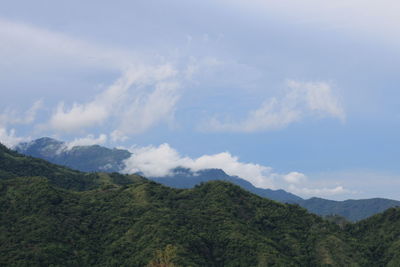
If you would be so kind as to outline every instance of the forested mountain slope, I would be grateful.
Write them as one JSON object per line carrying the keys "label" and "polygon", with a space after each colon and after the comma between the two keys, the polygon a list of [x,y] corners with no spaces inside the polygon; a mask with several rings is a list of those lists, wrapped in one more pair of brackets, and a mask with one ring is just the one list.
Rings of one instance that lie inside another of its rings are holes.
{"label": "forested mountain slope", "polygon": [[[73,171],[35,159],[19,155],[0,146],[3,178],[0,182],[0,265],[43,266],[142,266],[158,262],[163,258],[178,266],[337,266],[364,265],[367,261],[355,240],[337,226],[297,206],[281,204],[252,194],[230,183],[218,181],[202,184],[192,189],[173,189],[139,177],[124,176],[130,183],[119,184],[108,178],[107,183],[100,183],[101,174],[93,174],[93,186],[84,191],[78,186],[70,186],[71,177],[86,179],[86,174]],[[21,174],[28,176],[28,171],[22,171],[40,165],[45,172],[41,176],[37,170],[32,177],[15,177]],[[54,178],[46,178],[46,173]]]}
{"label": "forested mountain slope", "polygon": [[[191,188],[203,182],[218,180],[227,181],[235,184],[257,195],[284,203],[296,203],[313,213],[323,216],[332,215],[340,215],[351,221],[356,221],[364,219],[392,207],[400,206],[400,201],[379,198],[355,200],[336,201],[319,198],[302,199],[302,198],[284,190],[276,190],[257,188],[247,181],[239,177],[228,175],[221,169],[208,169],[200,170],[195,172],[189,169],[183,168],[175,168],[169,175],[162,177],[147,177],[150,179],[171,187],[180,188]],[[97,145],[69,147],[65,142],[59,141],[48,137],[44,137],[29,142],[21,143],[16,146],[16,150],[24,154],[44,159],[54,163],[64,165],[82,171],[118,172],[124,169],[124,160],[132,156],[129,151],[121,149],[111,149]],[[82,188],[87,188],[88,185],[82,185]]]}

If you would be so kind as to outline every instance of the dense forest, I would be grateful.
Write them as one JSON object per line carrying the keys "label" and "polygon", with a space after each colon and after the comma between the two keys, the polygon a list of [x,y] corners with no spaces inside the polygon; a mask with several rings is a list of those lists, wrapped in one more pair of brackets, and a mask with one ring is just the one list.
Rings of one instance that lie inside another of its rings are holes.
{"label": "dense forest", "polygon": [[[171,170],[168,175],[160,177],[145,177],[149,179],[170,187],[177,188],[192,188],[204,182],[216,180],[226,181],[237,185],[246,190],[262,197],[285,203],[297,204],[306,209],[310,212],[322,216],[340,215],[348,220],[354,222],[364,219],[393,207],[400,206],[400,201],[388,199],[378,198],[336,201],[313,197],[309,199],[305,199],[281,189],[275,190],[264,188],[258,188],[246,180],[236,176],[229,175],[221,169],[205,169],[194,171],[187,168],[178,167]],[[125,164],[124,160],[128,159],[131,155],[129,151],[121,149],[112,149],[97,145],[78,146],[70,147],[67,143],[48,137],[43,137],[32,141],[19,143],[15,148],[16,151],[25,155],[43,159],[52,163],[61,165],[84,172],[122,172],[125,168]]]}
{"label": "dense forest", "polygon": [[0,266],[7,266],[400,266],[400,210],[395,208],[354,224],[348,223],[338,224],[309,213],[297,205],[282,204],[253,194],[227,182],[217,181],[203,183],[191,189],[173,189],[135,175],[124,175],[116,173],[83,173],[30,157],[23,156],[0,145]]}

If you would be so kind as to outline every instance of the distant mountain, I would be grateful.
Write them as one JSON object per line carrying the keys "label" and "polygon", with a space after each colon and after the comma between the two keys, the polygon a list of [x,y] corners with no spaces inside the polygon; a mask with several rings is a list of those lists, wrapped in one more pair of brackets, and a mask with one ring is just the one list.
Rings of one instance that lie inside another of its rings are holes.
{"label": "distant mountain", "polygon": [[[305,200],[298,196],[283,190],[276,190],[257,188],[247,181],[239,177],[227,175],[222,169],[207,169],[194,172],[189,169],[181,168],[175,168],[170,175],[163,177],[148,177],[150,179],[171,187],[180,188],[191,188],[203,182],[215,180],[221,180],[233,183],[257,195],[284,203],[290,203],[297,204],[318,215],[324,216],[329,215],[340,215],[351,221],[357,221],[368,217],[392,207],[400,206],[400,201],[379,198],[356,200],[336,201],[319,198],[311,198]],[[130,151],[119,149],[111,149],[96,145],[88,146],[78,146],[70,148],[63,142],[48,137],[44,137],[30,142],[20,144],[15,148],[18,152],[43,159],[58,164],[82,171],[118,172],[125,168],[123,161],[131,156]]]}
{"label": "distant mountain", "polygon": [[[97,145],[85,146],[76,146],[69,149],[65,142],[59,141],[48,137],[44,137],[39,139],[18,144],[14,149],[20,153],[43,159],[56,164],[62,165],[85,172],[119,172],[123,170],[125,166],[123,161],[132,155],[129,151],[121,149],[111,149]],[[289,202],[293,203],[302,200],[300,197],[282,190],[263,189],[255,187],[250,183],[243,179],[236,176],[230,176],[220,169],[210,169],[193,172],[191,170],[183,168],[176,168],[171,175],[164,177],[150,177],[148,178],[163,184],[177,188],[191,188],[203,182],[214,180],[222,180],[231,182],[240,186],[243,188],[260,196],[285,203]]]}
{"label": "distant mountain", "polygon": [[245,189],[257,195],[284,203],[297,204],[305,208],[309,211],[318,215],[324,216],[331,215],[340,215],[350,221],[358,221],[384,211],[389,208],[393,207],[400,206],[400,201],[388,199],[378,198],[355,200],[336,201],[319,198],[304,199],[291,193],[281,190],[276,190],[257,188],[247,181],[236,176],[230,176],[220,169],[207,169],[194,172],[189,169],[181,168],[176,168],[170,175],[163,177],[150,177],[148,178],[165,185],[177,188],[191,188],[203,182],[215,180],[220,180],[227,181],[240,186]]}
{"label": "distant mountain", "polygon": [[336,201],[319,198],[311,198],[306,200],[300,200],[295,202],[309,211],[316,214],[323,216],[328,215],[332,215],[336,214],[344,217],[348,220],[353,221],[358,221],[364,219],[373,215],[384,211],[390,208],[395,207],[400,207],[400,201],[393,200],[389,199],[379,198],[366,199],[354,200]]}
{"label": "distant mountain", "polygon": [[44,137],[30,142],[21,143],[15,147],[15,150],[23,154],[43,159],[53,163],[62,165],[82,171],[89,172],[118,172],[122,170],[124,166],[123,161],[132,155],[129,151],[121,149],[111,149],[97,145],[85,146],[76,146],[69,148],[65,143],[48,137]]}
{"label": "distant mountain", "polygon": [[87,173],[75,170],[62,166],[51,163],[42,159],[25,156],[9,149],[0,143],[0,181],[20,177],[45,177],[49,183],[60,188],[78,191],[83,191],[98,188],[106,188],[110,185],[126,185],[134,183],[137,180],[144,179],[137,175],[125,175],[117,173]]}
{"label": "distant mountain", "polygon": [[227,181],[237,185],[257,195],[281,202],[286,203],[286,202],[297,203],[297,201],[302,201],[303,199],[293,194],[287,192],[283,190],[275,190],[258,188],[254,186],[249,182],[243,179],[236,176],[230,176],[226,174],[223,170],[219,169],[209,169],[201,170],[194,172],[189,169],[185,168],[175,168],[170,175],[163,177],[147,177],[152,180],[171,187],[180,188],[191,188],[201,183],[214,180],[218,180]]}

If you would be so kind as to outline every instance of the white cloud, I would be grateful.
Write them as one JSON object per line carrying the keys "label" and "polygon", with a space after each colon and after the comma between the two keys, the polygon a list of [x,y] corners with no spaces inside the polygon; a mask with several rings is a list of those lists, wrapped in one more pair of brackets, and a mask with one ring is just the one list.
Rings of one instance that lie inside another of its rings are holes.
{"label": "white cloud", "polygon": [[115,131],[111,132],[110,136],[112,141],[115,142],[122,142],[128,140],[128,136],[126,135],[122,132],[118,130],[113,130]]}
{"label": "white cloud", "polygon": [[320,178],[318,179],[311,179],[302,173],[296,172],[291,172],[287,174],[280,176],[281,180],[280,179],[279,187],[305,198],[312,197],[336,197],[346,195],[353,194],[356,193],[347,189],[336,181],[333,186],[332,183]]}
{"label": "white cloud", "polygon": [[42,108],[43,103],[42,100],[37,100],[28,110],[22,114],[14,109],[7,108],[4,112],[0,114],[0,142],[8,147],[12,148],[16,145],[21,142],[27,141],[31,139],[30,137],[20,137],[16,135],[16,131],[14,128],[8,129],[10,125],[27,125],[31,124],[35,121],[37,114],[38,110]]}
{"label": "white cloud", "polygon": [[10,148],[12,148],[18,144],[18,143],[23,142],[30,140],[30,138],[26,137],[20,137],[16,136],[16,132],[15,129],[12,129],[8,130],[4,127],[0,127],[0,143],[1,143]]}
{"label": "white cloud", "polygon": [[35,121],[37,113],[43,106],[43,100],[39,100],[34,102],[32,106],[23,114],[21,114],[14,109],[9,109],[11,108],[6,109],[1,115],[0,113],[0,125],[6,126],[7,125],[13,125],[20,124],[25,125],[33,123]]}
{"label": "white cloud", "polygon": [[328,83],[322,82],[308,82],[288,81],[288,87],[291,88],[290,94],[290,98],[294,101],[298,103],[302,101],[306,101],[306,107],[312,112],[317,112],[323,115],[327,115],[340,120],[343,121],[345,120],[345,113],[337,97],[333,95],[331,87]]}
{"label": "white cloud", "polygon": [[167,144],[163,144],[158,147],[151,146],[141,147],[135,147],[130,151],[134,154],[124,162],[126,166],[124,172],[132,173],[137,172],[143,172],[147,176],[161,177],[169,174],[172,169],[176,167],[181,166],[187,165],[187,162],[190,162],[190,159],[186,157],[181,157],[177,151],[172,148]]}
{"label": "white cloud", "polygon": [[[163,144],[157,147],[151,146],[133,148],[131,152],[133,153],[131,157],[125,161],[126,169],[123,171],[128,173],[141,172],[146,176],[159,177],[169,175],[171,170],[177,167],[182,167],[189,168],[194,171],[212,168],[218,168],[223,170],[229,175],[233,175],[238,176],[250,182],[257,187],[266,188],[274,188],[274,180],[282,177],[282,175],[273,172],[271,167],[264,166],[259,164],[241,162],[238,157],[232,155],[228,152],[224,152],[211,155],[204,155],[197,158],[183,157],[174,149],[167,144]],[[303,174],[295,172],[299,177]],[[288,175],[293,177],[294,173]]]}
{"label": "white cloud", "polygon": [[56,112],[52,116],[49,124],[52,129],[59,131],[68,132],[72,132],[96,125],[101,123],[108,118],[109,114],[106,106],[102,106],[95,102],[84,104],[80,104],[74,103],[71,109],[65,111],[64,103],[60,103],[57,108]]}
{"label": "white cloud", "polygon": [[343,122],[345,119],[345,114],[344,110],[339,102],[338,98],[333,95],[331,87],[327,82],[307,82],[287,81],[288,89],[282,98],[274,98],[267,100],[257,109],[249,112],[248,116],[242,121],[221,121],[214,117],[200,128],[211,131],[234,132],[250,132],[274,130],[283,128],[308,116],[332,117],[338,119]]}
{"label": "white cloud", "polygon": [[133,101],[124,111],[120,116],[121,116],[120,122],[117,130],[113,134],[113,136],[142,133],[151,127],[163,121],[167,122],[172,121],[176,105],[179,99],[178,91],[179,83],[175,82],[163,82],[156,84],[154,91],[146,95],[134,97]]}
{"label": "white cloud", "polygon": [[70,109],[66,109],[64,103],[60,103],[56,111],[49,120],[48,127],[59,132],[79,132],[86,128],[100,125],[112,118],[114,122],[117,122],[118,126],[112,134],[112,140],[119,140],[128,134],[143,132],[154,125],[162,121],[170,119],[173,114],[175,106],[179,97],[177,90],[180,87],[178,82],[170,81],[178,72],[169,64],[157,66],[147,67],[133,67],[124,72],[122,76],[114,84],[98,95],[91,101],[86,103],[74,103]]}
{"label": "white cloud", "polygon": [[[170,64],[147,64],[143,58],[139,59],[132,51],[124,50],[115,47],[111,48],[68,35],[27,24],[0,18],[0,55],[3,59],[0,65],[4,63],[8,72],[11,67],[18,69],[23,65],[29,72],[42,68],[52,69],[59,68],[83,67],[93,69],[101,68],[111,71],[117,70],[122,72],[121,77],[108,88],[88,102],[77,101],[70,105],[60,102],[47,123],[38,126],[43,131],[51,129],[58,133],[83,133],[88,128],[108,124],[113,126],[115,131],[112,135],[112,140],[120,140],[132,133],[143,132],[158,123],[172,120],[175,105],[179,97],[177,90],[179,83],[170,79],[178,73]],[[32,122],[40,103],[28,112],[26,118],[15,120],[10,112],[4,116],[0,116],[0,120],[6,120],[10,123]]]}
{"label": "white cloud", "polygon": [[84,146],[97,145],[101,145],[107,142],[107,135],[103,134],[100,134],[97,138],[93,135],[90,134],[85,137],[81,138],[77,138],[72,141],[66,143],[66,147],[69,149],[71,149],[76,146]]}
{"label": "white cloud", "polygon": [[198,170],[210,168],[219,168],[223,170],[230,175],[235,175],[247,180],[256,186],[264,188],[272,188],[274,187],[273,183],[274,177],[277,174],[272,173],[272,168],[252,163],[246,163],[240,162],[238,157],[232,155],[228,152],[225,152],[212,155],[204,155],[198,158],[193,160],[192,165],[186,166],[194,170]]}
{"label": "white cloud", "polygon": [[286,175],[283,176],[283,179],[287,182],[293,184],[298,184],[305,181],[306,180],[306,176],[304,174],[297,172],[291,172]]}
{"label": "white cloud", "polygon": [[325,188],[327,187],[321,188],[314,188],[298,187],[294,185],[290,185],[288,189],[291,192],[305,196],[312,197],[317,197],[315,196],[323,197],[327,197],[345,194],[346,193],[351,193],[346,189],[342,186],[338,186],[331,188]]}

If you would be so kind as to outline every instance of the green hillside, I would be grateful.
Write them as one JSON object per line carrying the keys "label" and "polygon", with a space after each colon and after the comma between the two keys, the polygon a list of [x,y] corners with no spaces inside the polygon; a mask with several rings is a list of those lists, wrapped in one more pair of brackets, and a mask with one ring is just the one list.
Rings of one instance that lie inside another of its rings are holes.
{"label": "green hillside", "polygon": [[0,183],[1,230],[0,265],[52,265],[87,266],[92,265],[115,266],[144,266],[152,260],[157,249],[163,250],[169,243],[178,251],[173,261],[180,266],[257,266],[261,264],[277,264],[283,266],[309,266],[330,263],[344,266],[357,262],[362,262],[362,257],[355,251],[354,247],[334,224],[330,224],[298,207],[276,203],[251,194],[234,185],[223,182],[210,182],[189,190],[171,189],[152,182],[144,181],[128,186],[119,186],[83,192],[74,192],[54,187],[44,178],[31,177],[6,180]]}
{"label": "green hillside", "polygon": [[399,210],[392,210],[358,223],[339,226],[310,213],[298,206],[283,204],[257,196],[230,183],[221,181],[207,182],[190,189],[173,189],[137,176],[98,173],[85,174],[29,157],[25,157],[0,146],[0,168],[2,175],[0,182],[0,266],[387,266],[397,266],[399,255],[398,249]]}
{"label": "green hillside", "polygon": [[27,177],[40,176],[45,177],[54,185],[62,188],[80,191],[85,190],[93,189],[101,185],[114,184],[127,184],[132,183],[133,180],[141,178],[136,175],[130,175],[130,176],[113,173],[109,174],[105,173],[86,173],[74,170],[58,165],[50,163],[44,160],[22,155],[5,147],[4,145],[0,144],[0,179],[6,179],[18,177]]}
{"label": "green hillside", "polygon": [[[114,178],[106,174],[87,174],[74,171],[36,159],[22,156],[0,146],[2,178],[0,182],[0,265],[39,266],[144,266],[149,263],[156,263],[165,258],[179,266],[260,266],[275,265],[288,266],[334,264],[347,265],[362,261],[362,256],[356,252],[355,247],[336,225],[329,223],[297,206],[285,205],[259,197],[227,182],[210,182],[191,189],[172,189],[144,179],[118,175]],[[120,183],[123,178],[130,183]],[[85,183],[79,183],[81,178]]]}
{"label": "green hillside", "polygon": [[[226,174],[222,169],[204,169],[195,172],[186,168],[174,168],[168,176],[160,177],[147,177],[152,180],[170,187],[179,188],[191,188],[203,182],[214,180],[221,180],[230,182],[239,186],[259,196],[285,203],[297,204],[305,208],[312,213],[322,216],[338,215],[344,217],[348,220],[354,222],[364,219],[393,207],[400,206],[400,201],[380,198],[338,201],[329,200],[315,197],[309,199],[305,199],[283,190],[274,190],[255,187],[249,182],[239,177]],[[47,137],[43,137],[29,142],[20,143],[15,147],[16,151],[26,155],[43,159],[53,163],[58,164],[82,171],[95,171],[106,172],[121,171],[125,168],[124,160],[132,156],[129,151],[121,149],[112,149],[96,145],[86,146],[79,146],[71,148],[64,142]],[[87,188],[93,183],[88,185],[81,185],[81,188]],[[78,179],[76,182],[83,182]]]}
{"label": "green hillside", "polygon": [[383,213],[373,216],[354,225],[349,225],[348,230],[349,233],[359,240],[360,248],[369,259],[371,263],[374,263],[374,266],[389,266],[393,267],[400,266],[400,208],[390,208]]}

